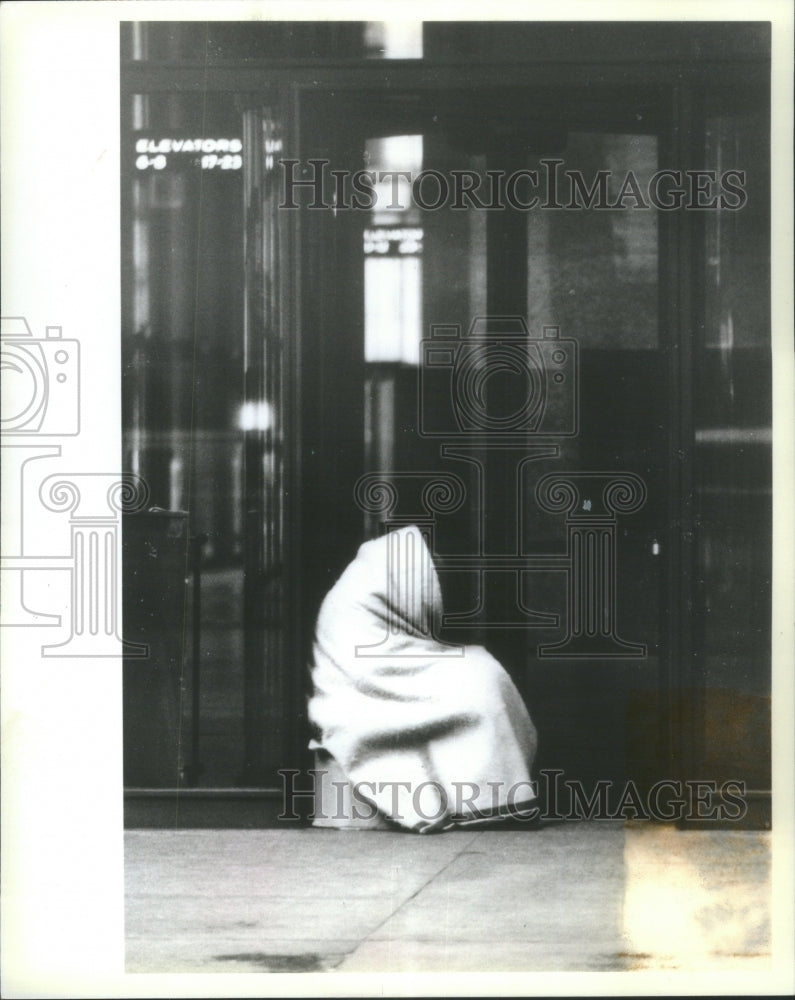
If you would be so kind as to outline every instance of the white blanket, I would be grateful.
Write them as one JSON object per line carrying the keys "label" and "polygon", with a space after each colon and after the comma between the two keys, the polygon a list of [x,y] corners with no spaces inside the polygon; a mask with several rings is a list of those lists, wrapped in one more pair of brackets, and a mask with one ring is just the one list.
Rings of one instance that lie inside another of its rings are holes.
{"label": "white blanket", "polygon": [[310,746],[327,750],[343,768],[361,802],[374,804],[383,815],[406,828],[422,832],[485,821],[507,811],[526,810],[534,797],[530,771],[536,747],[536,732],[519,693],[501,665],[481,646],[451,647],[434,638],[435,624],[441,620],[441,591],[431,555],[419,528],[411,525],[362,545],[354,559],[324,600],[318,617],[312,675],[314,690],[308,714],[318,736]]}

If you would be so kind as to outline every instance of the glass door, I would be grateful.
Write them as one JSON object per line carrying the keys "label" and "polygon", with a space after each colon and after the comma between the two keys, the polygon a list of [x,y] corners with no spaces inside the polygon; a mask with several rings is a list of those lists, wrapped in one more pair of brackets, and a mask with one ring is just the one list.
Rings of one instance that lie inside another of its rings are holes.
{"label": "glass door", "polygon": [[[359,294],[362,313],[347,343],[359,353],[361,476],[349,479],[347,505],[357,507],[360,538],[412,520],[431,537],[446,601],[446,637],[487,644],[514,677],[540,730],[539,765],[583,781],[653,780],[667,751],[664,719],[669,675],[662,641],[664,556],[672,525],[668,479],[673,436],[669,329],[662,307],[667,291],[659,213],[639,204],[661,164],[659,127],[629,113],[620,121],[602,121],[598,113],[565,126],[561,109],[549,95],[540,118],[538,95],[510,93],[472,109],[466,95],[438,96],[390,130],[390,112],[360,112],[358,138],[348,147],[375,180],[366,210],[337,211],[336,224],[355,246],[363,289],[347,287],[353,310]],[[342,284],[354,269],[346,257]]]}
{"label": "glass door", "polygon": [[290,632],[284,592],[291,574],[285,500],[293,453],[284,443],[294,432],[289,409],[291,358],[288,270],[280,264],[290,245],[277,207],[276,158],[283,155],[284,127],[273,107],[261,104],[241,116],[241,99],[232,93],[210,95],[132,95],[126,120],[123,246],[123,396],[124,468],[144,478],[153,510],[129,516],[125,529],[125,618],[133,635],[151,648],[148,659],[125,664],[125,782],[128,787],[196,787],[277,786],[277,769],[290,761],[284,746],[294,730],[287,718],[294,678],[284,668]]}

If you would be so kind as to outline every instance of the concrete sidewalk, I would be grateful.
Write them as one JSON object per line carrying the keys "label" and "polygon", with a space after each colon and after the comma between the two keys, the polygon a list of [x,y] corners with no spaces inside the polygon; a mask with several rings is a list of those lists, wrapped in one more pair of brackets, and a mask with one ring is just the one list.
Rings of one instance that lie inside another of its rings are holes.
{"label": "concrete sidewalk", "polygon": [[762,970],[768,967],[770,947],[769,833],[736,831],[681,831],[650,823],[583,822],[541,826],[539,830],[458,831],[426,837],[400,833],[304,829],[128,831],[125,837],[127,968],[129,972],[448,971],[590,971],[635,969]]}

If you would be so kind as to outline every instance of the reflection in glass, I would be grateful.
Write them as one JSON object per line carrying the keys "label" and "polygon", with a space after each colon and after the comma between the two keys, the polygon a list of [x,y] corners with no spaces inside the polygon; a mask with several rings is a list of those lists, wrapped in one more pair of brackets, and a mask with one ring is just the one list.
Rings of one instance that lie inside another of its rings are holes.
{"label": "reflection in glass", "polygon": [[[168,155],[163,169],[138,164],[138,143],[188,136],[214,138],[239,135],[240,121],[231,96],[196,98],[192,95],[130,96],[123,147],[122,385],[124,468],[142,476],[149,486],[152,506],[189,511],[190,534],[208,537],[203,548],[201,638],[201,782],[214,785],[235,784],[241,763],[243,536],[244,433],[263,426],[267,413],[242,410],[243,306],[242,255],[242,170],[203,170],[200,155]],[[163,610],[181,634],[183,765],[190,765],[191,691],[189,629],[191,602]],[[146,31],[135,32],[137,54],[145,53]],[[146,553],[130,552],[130,573]],[[183,552],[180,579],[188,570],[188,551]],[[163,780],[171,786],[179,776],[170,772]],[[134,589],[135,578],[125,575],[125,586]]]}
{"label": "reflection in glass", "polygon": [[726,747],[727,734],[747,749],[740,760],[734,760],[732,777],[745,779],[749,788],[770,788],[770,671],[772,442],[770,316],[769,165],[765,115],[715,109],[707,121],[704,166],[720,175],[727,170],[743,171],[747,202],[740,210],[715,209],[705,217],[705,323],[697,349],[698,377],[695,419],[697,530],[700,581],[699,639],[703,650],[702,681],[705,738],[700,765],[719,780],[728,777],[725,761],[732,758]]}
{"label": "reflection in glass", "polygon": [[[405,428],[406,391],[410,394],[416,381],[416,367],[419,362],[423,317],[422,253],[424,234],[418,210],[412,201],[410,180],[395,174],[376,186],[377,197],[363,236],[365,297],[364,308],[366,378],[365,383],[365,465],[368,470],[388,473],[396,467],[396,436]],[[415,176],[422,168],[424,138],[420,135],[404,135],[367,140],[364,159],[368,170],[380,172],[403,172]],[[375,522],[364,527],[368,535],[376,533],[377,529]]]}
{"label": "reflection in glass", "polygon": [[[551,321],[586,347],[605,349],[654,349],[658,339],[658,211],[636,207],[633,197],[627,197],[623,208],[581,207],[556,210],[542,209],[528,212],[528,321],[532,331]],[[651,135],[569,132],[560,172],[562,178],[566,171],[579,173],[589,189],[603,171],[607,173],[605,203],[614,205],[628,176],[633,176],[641,193],[648,190],[649,179],[658,167],[657,138]],[[543,176],[544,168],[537,157],[528,166]],[[565,203],[568,191],[560,195]]]}
{"label": "reflection in glass", "polygon": [[366,22],[364,28],[364,41],[366,55],[371,58],[398,59],[423,58],[423,22],[406,20],[404,21],[390,21]]}

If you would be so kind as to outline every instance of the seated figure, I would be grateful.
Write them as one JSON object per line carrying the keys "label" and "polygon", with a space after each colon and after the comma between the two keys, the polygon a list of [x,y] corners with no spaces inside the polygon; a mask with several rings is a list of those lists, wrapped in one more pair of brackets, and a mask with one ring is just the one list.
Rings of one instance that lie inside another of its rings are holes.
{"label": "seated figure", "polygon": [[407,526],[364,544],[324,600],[317,620],[309,717],[316,735],[310,746],[317,751],[319,771],[327,766],[346,788],[348,806],[340,812],[341,795],[328,797],[315,825],[350,826],[359,818],[384,827],[430,832],[495,822],[507,816],[525,819],[535,817],[530,771],[536,748],[536,731],[518,691],[503,668],[483,646],[452,646],[436,638],[443,605],[439,579],[424,537],[416,526]]}

